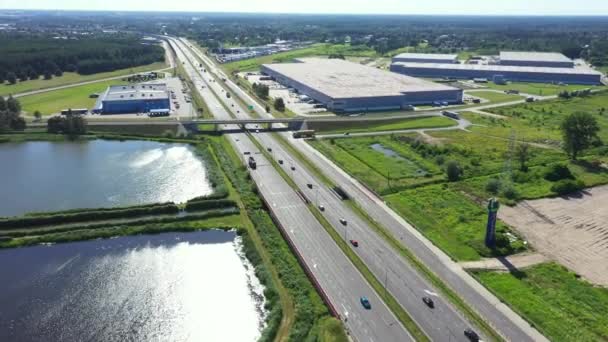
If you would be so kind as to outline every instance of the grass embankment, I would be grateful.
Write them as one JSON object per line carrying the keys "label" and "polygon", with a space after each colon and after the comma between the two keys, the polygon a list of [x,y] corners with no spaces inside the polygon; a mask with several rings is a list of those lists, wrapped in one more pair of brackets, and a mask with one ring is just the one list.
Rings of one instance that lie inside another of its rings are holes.
{"label": "grass embankment", "polygon": [[521,100],[525,99],[521,95],[509,94],[502,92],[498,92],[478,90],[470,90],[466,92],[469,95],[482,98],[486,100],[490,103],[499,103]]}
{"label": "grass embankment", "polygon": [[327,56],[333,54],[340,54],[346,56],[356,56],[371,57],[376,56],[376,52],[372,49],[364,45],[337,44],[319,43],[306,48],[298,49],[266,56],[222,64],[222,68],[230,74],[234,72],[258,70],[261,64],[278,63],[287,62],[297,58],[316,56]]}
{"label": "grass embankment", "polygon": [[74,109],[85,108],[90,109],[95,103],[97,99],[93,98],[89,98],[89,94],[100,93],[106,90],[108,86],[125,83],[120,80],[108,80],[62,89],[45,92],[37,94],[20,97],[19,100],[24,111],[31,115],[37,110],[44,115],[48,115],[58,113],[62,110],[70,108]]}
{"label": "grass embankment", "polygon": [[[294,306],[294,321],[289,333],[289,340],[297,341],[308,340],[314,340],[323,336],[332,336],[330,340],[347,341],[343,331],[334,329],[324,330],[320,327],[330,327],[338,323],[327,323],[336,320],[330,316],[327,308],[307,277],[299,263],[269,215],[260,199],[256,194],[254,183],[252,182],[246,169],[225,138],[221,138],[221,142],[214,142],[214,150],[225,173],[235,190],[240,196],[243,206],[261,239],[265,250],[269,252],[270,259],[275,267],[282,283],[293,300]],[[270,331],[278,329],[278,316],[273,316],[275,320],[268,321]]]}
{"label": "grass embankment", "polygon": [[[307,123],[309,129],[313,129],[321,134],[339,134],[347,132],[351,133],[368,132],[375,132],[416,129],[433,128],[450,127],[458,125],[455,121],[441,116],[432,116],[434,117],[402,118],[378,121],[360,121],[356,118],[352,118],[352,122],[311,122]],[[372,113],[367,116],[372,116]]]}
{"label": "grass embankment", "polygon": [[203,99],[192,81],[189,76],[186,72],[182,64],[178,64],[176,69],[176,73],[188,86],[189,90],[189,94],[192,99],[192,103],[195,108],[196,113],[204,118],[213,118],[213,117],[206,103]]}
{"label": "grass embankment", "polygon": [[81,75],[77,73],[70,72],[66,72],[61,76],[53,78],[49,80],[45,80],[41,78],[37,80],[29,80],[11,85],[7,83],[3,84],[0,84],[0,95],[17,94],[32,91],[56,87],[74,84],[82,82],[92,81],[107,78],[123,76],[131,74],[152,71],[162,69],[167,67],[166,63],[159,62],[137,67],[116,70],[111,72],[107,72],[88,75]]}
{"label": "grass embankment", "polygon": [[608,341],[608,289],[594,286],[586,281],[580,279],[573,273],[561,266],[553,263],[539,265],[520,271],[512,273],[504,273],[480,271],[473,274],[476,278],[527,320],[536,328],[548,338],[553,341]]}
{"label": "grass embankment", "polygon": [[517,90],[522,93],[541,96],[547,96],[556,95],[565,90],[570,91],[586,89],[601,89],[601,86],[577,85],[560,85],[544,83],[522,83],[514,82],[504,85],[498,85],[492,82],[489,82],[484,85],[491,89],[495,89],[504,91],[509,90]]}

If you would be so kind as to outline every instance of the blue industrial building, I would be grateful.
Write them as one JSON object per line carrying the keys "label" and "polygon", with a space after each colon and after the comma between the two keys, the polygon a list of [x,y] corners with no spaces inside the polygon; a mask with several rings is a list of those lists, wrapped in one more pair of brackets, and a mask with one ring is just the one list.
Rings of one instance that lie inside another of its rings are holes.
{"label": "blue industrial building", "polygon": [[405,109],[415,105],[438,103],[462,103],[463,91],[460,89],[424,80],[397,74],[339,59],[302,58],[293,63],[271,64],[262,65],[261,71],[282,85],[296,89],[299,94],[304,95],[326,106],[328,110],[338,113],[347,112],[360,112]]}
{"label": "blue industrial building", "polygon": [[166,84],[137,84],[135,85],[120,85],[110,86],[98,99],[92,111],[93,113],[104,114],[146,113],[148,113],[153,110],[170,110],[170,98]]}

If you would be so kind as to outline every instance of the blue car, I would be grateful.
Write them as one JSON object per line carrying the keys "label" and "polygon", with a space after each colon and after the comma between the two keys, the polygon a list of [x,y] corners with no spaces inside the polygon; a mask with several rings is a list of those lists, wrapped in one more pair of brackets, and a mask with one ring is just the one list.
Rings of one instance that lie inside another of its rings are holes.
{"label": "blue car", "polygon": [[369,301],[369,300],[365,297],[364,296],[360,298],[360,301],[362,305],[365,309],[369,310],[371,309],[371,305]]}

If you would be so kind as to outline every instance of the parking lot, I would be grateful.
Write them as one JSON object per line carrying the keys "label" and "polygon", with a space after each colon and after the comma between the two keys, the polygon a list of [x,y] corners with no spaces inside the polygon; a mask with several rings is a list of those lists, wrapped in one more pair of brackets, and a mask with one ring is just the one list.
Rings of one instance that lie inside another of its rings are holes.
{"label": "parking lot", "polygon": [[318,103],[304,95],[299,95],[292,89],[290,89],[272,80],[266,79],[264,75],[257,73],[247,72],[249,73],[240,73],[239,76],[247,80],[250,84],[257,83],[267,85],[269,88],[269,95],[271,99],[282,98],[283,99],[287,108],[296,114],[302,116],[334,115],[333,113],[329,112]]}

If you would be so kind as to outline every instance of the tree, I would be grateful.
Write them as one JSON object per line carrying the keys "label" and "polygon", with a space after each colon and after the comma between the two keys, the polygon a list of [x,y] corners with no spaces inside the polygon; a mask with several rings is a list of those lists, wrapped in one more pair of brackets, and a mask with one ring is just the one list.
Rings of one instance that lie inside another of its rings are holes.
{"label": "tree", "polygon": [[0,96],[0,112],[4,111],[8,108],[7,107],[6,101],[3,96]]}
{"label": "tree", "polygon": [[457,181],[460,179],[463,174],[463,170],[458,162],[454,160],[452,160],[447,162],[446,167],[446,172],[448,180],[452,182]]}
{"label": "tree", "polygon": [[588,148],[595,142],[599,141],[598,133],[600,129],[596,119],[591,114],[582,112],[575,112],[575,113],[568,115],[561,124],[562,135],[564,140],[563,147],[564,149],[572,160],[576,160],[579,153]]}
{"label": "tree", "polygon": [[271,111],[271,110],[270,106],[266,105],[265,108],[266,113],[270,113]]}
{"label": "tree", "polygon": [[19,114],[21,111],[21,106],[18,100],[9,95],[9,97],[6,101],[6,106],[8,111],[15,114]]}
{"label": "tree", "polygon": [[67,115],[63,116],[56,116],[52,117],[47,120],[47,131],[50,133],[60,133],[67,134],[70,138],[74,138],[78,135],[86,134],[87,129],[86,122],[83,116],[79,115],[73,115],[70,110]]}
{"label": "tree", "polygon": [[515,155],[519,162],[520,166],[520,170],[524,172],[528,170],[527,163],[531,157],[530,145],[526,143],[520,143],[522,144],[518,144],[515,151]]}
{"label": "tree", "polygon": [[16,84],[17,80],[17,77],[15,73],[13,72],[9,72],[7,75],[7,81],[11,84]]}
{"label": "tree", "polygon": [[49,80],[52,79],[53,75],[50,71],[45,71],[44,74],[44,78],[45,80]]}
{"label": "tree", "polygon": [[280,98],[275,99],[274,104],[274,108],[279,111],[282,112],[286,111],[285,110],[285,104],[283,99],[279,97]]}
{"label": "tree", "polygon": [[34,116],[36,120],[36,121],[40,121],[42,116],[41,112],[38,110],[36,110],[33,115],[34,115]]}

